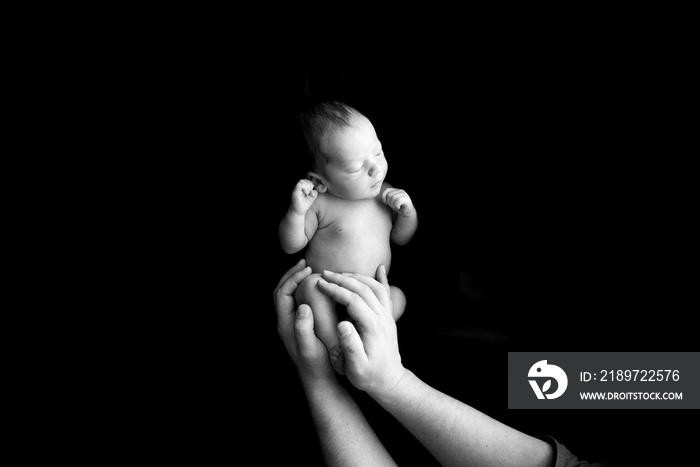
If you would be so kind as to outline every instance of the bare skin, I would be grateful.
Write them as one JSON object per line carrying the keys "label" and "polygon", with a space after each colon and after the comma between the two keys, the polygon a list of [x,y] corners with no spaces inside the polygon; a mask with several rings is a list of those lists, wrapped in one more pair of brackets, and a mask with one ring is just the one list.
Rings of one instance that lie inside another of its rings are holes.
{"label": "bare skin", "polygon": [[[299,180],[293,191],[290,208],[280,224],[280,242],[284,251],[291,254],[306,248],[305,258],[313,273],[300,284],[295,294],[296,304],[308,304],[314,312],[315,331],[330,353],[334,368],[340,373],[344,373],[343,357],[336,331],[338,320],[335,303],[319,290],[317,284],[324,270],[369,275],[373,275],[381,263],[389,270],[391,263],[391,241],[403,245],[411,239],[417,227],[417,213],[410,198],[404,190],[394,188],[385,181],[388,165],[381,144],[370,121],[358,115],[351,126],[326,132],[321,140],[321,151],[325,156],[325,166],[308,173],[308,179]],[[394,320],[402,316],[406,301],[402,290],[391,286]]]}
{"label": "bare skin", "polygon": [[[344,352],[347,378],[356,388],[364,391],[393,416],[445,466],[478,465],[482,466],[545,467],[555,464],[555,452],[549,444],[512,428],[461,402],[431,387],[403,366],[399,350],[396,324],[390,311],[393,307],[385,269],[379,266],[375,278],[358,274],[349,275],[325,272],[319,282],[318,288],[333,300],[346,306],[352,321],[342,321],[336,328]],[[312,273],[303,259],[285,274],[275,291],[275,305],[278,317],[278,331],[288,352],[296,366],[306,394],[327,465],[357,465],[392,466],[396,465],[352,398],[340,385],[332,369],[324,346],[314,334],[316,313],[302,304],[295,311],[292,296],[299,285]]]}

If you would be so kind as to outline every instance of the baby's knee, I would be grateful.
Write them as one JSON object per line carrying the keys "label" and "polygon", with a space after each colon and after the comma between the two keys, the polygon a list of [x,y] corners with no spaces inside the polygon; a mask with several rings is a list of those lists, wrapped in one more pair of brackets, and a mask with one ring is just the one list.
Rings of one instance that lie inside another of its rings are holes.
{"label": "baby's knee", "polygon": [[326,321],[326,316],[330,314],[335,317],[336,304],[331,298],[326,295],[318,288],[317,284],[322,274],[312,274],[299,284],[295,293],[295,300],[297,305],[306,304],[310,306],[314,315],[315,324]]}
{"label": "baby's knee", "polygon": [[317,287],[318,280],[321,278],[321,274],[313,273],[304,279],[298,286],[294,295],[297,305],[304,304],[312,305],[310,303],[314,301],[322,294]]}
{"label": "baby's knee", "polygon": [[405,295],[400,288],[394,286],[390,286],[390,290],[392,303],[392,315],[396,321],[401,317],[405,309],[406,305],[406,299]]}

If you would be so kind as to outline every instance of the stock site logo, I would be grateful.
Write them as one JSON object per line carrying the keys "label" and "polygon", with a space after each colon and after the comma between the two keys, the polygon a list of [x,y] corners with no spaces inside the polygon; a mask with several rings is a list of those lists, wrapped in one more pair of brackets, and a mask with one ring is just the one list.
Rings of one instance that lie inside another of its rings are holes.
{"label": "stock site logo", "polygon": [[[561,396],[565,391],[568,385],[568,379],[566,373],[559,367],[555,365],[547,364],[547,360],[541,360],[534,364],[530,369],[528,373],[528,378],[537,378],[528,380],[534,391],[538,399],[555,399]],[[556,381],[557,385],[556,390],[551,393],[547,393],[551,388],[552,378]],[[538,381],[542,381],[541,388]]]}

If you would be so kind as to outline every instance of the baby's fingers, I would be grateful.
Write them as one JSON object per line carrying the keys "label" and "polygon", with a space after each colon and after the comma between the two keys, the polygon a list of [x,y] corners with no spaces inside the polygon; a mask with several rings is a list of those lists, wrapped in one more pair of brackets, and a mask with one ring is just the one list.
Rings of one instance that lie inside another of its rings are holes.
{"label": "baby's fingers", "polygon": [[387,188],[382,194],[382,202],[386,204],[389,204],[387,200],[390,195],[398,190],[394,188]]}
{"label": "baby's fingers", "polygon": [[309,194],[314,189],[314,185],[310,180],[306,179],[302,179],[297,182],[297,183],[295,190],[299,191],[305,194]]}
{"label": "baby's fingers", "polygon": [[383,195],[383,202],[394,209],[398,211],[403,206],[410,203],[410,199],[405,191],[400,189],[387,189]]}

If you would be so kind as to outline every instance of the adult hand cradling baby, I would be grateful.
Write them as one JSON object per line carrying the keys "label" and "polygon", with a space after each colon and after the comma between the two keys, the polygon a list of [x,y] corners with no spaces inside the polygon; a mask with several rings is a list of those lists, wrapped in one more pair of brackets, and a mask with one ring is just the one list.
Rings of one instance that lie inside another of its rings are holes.
{"label": "adult hand cradling baby", "polygon": [[343,321],[338,324],[338,335],[345,359],[345,373],[352,384],[359,389],[364,390],[373,397],[389,390],[399,381],[405,372],[399,352],[396,323],[391,314],[392,304],[389,284],[384,266],[380,265],[377,271],[377,280],[362,274],[342,274],[324,271],[318,285],[319,289],[338,303],[345,306],[354,323]]}
{"label": "adult hand cradling baby", "polygon": [[[396,324],[391,314],[392,301],[386,272],[383,265],[378,268],[376,279],[360,274],[340,274],[324,270],[318,285],[320,290],[338,303],[345,306],[354,323],[343,321],[337,325],[339,341],[345,358],[345,373],[354,386],[373,395],[390,390],[401,378],[405,370],[402,365],[398,347]],[[333,376],[326,349],[314,333],[313,311],[306,305],[299,306],[295,316],[293,295],[298,284],[311,274],[311,270],[302,259],[283,276],[275,290],[274,298],[278,316],[278,331],[288,352],[294,361],[303,377],[320,378]]]}

